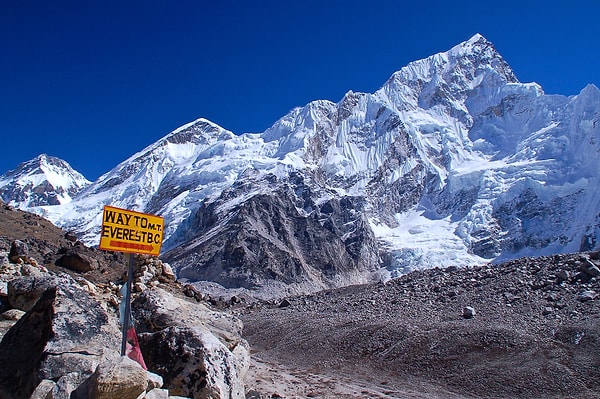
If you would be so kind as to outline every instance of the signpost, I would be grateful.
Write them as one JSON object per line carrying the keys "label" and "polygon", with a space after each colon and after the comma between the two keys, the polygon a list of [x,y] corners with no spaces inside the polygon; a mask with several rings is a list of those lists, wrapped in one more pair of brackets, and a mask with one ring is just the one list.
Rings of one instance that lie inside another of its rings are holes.
{"label": "signpost", "polygon": [[162,217],[142,213],[108,206],[104,206],[102,230],[99,249],[159,256],[162,243],[164,222]]}
{"label": "signpost", "polygon": [[99,249],[129,253],[128,281],[125,302],[125,314],[123,320],[123,329],[121,355],[125,356],[126,352],[127,336],[131,314],[131,294],[133,275],[134,254],[145,254],[159,256],[163,238],[164,222],[162,217],[104,205],[103,218]]}

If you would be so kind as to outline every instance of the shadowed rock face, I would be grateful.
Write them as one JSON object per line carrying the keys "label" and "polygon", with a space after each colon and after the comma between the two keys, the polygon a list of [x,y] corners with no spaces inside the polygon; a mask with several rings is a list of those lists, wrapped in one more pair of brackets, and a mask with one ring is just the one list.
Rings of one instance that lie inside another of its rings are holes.
{"label": "shadowed rock face", "polygon": [[260,289],[265,283],[274,281],[284,286],[304,285],[306,291],[367,281],[370,273],[376,270],[378,265],[378,247],[364,214],[364,199],[351,197],[333,198],[317,205],[308,196],[298,192],[299,185],[286,185],[276,180],[274,192],[256,194],[224,215],[220,214],[220,209],[229,199],[227,191],[217,201],[203,205],[182,229],[187,237],[197,237],[192,244],[178,247],[163,256],[178,272],[179,278],[214,281],[228,288],[239,288]]}
{"label": "shadowed rock face", "polygon": [[3,366],[0,370],[0,398],[6,399],[11,398],[27,398],[41,380],[33,371],[37,369],[43,355],[43,350],[52,334],[52,320],[54,316],[52,306],[56,296],[56,288],[48,288],[42,295],[36,306],[32,310],[19,320],[15,326],[7,332],[0,343],[0,361]]}
{"label": "shadowed rock face", "polygon": [[24,315],[5,335],[0,343],[0,360],[4,366],[0,369],[0,398],[28,398],[40,381],[47,379],[56,381],[62,376],[70,372],[79,372],[79,383],[93,372],[97,364],[104,359],[118,355],[119,345],[119,330],[117,326],[110,323],[110,319],[98,302],[94,300],[85,292],[77,287],[77,283],[65,275],[53,278],[49,285],[46,277],[42,278],[47,286],[31,310]]}

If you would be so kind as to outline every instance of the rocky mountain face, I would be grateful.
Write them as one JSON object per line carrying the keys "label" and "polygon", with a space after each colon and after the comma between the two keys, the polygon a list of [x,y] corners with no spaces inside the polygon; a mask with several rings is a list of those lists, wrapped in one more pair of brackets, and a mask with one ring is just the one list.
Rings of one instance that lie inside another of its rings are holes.
{"label": "rocky mountain face", "polygon": [[85,177],[75,170],[66,162],[58,158],[42,154],[34,159],[21,164],[14,170],[8,172],[0,177],[0,197],[5,203],[25,210],[30,208],[48,205],[58,205],[70,202],[75,195],[90,183]]}
{"label": "rocky mountain face", "polygon": [[440,266],[465,266],[520,257],[597,249],[600,235],[599,164],[596,155],[600,139],[600,90],[591,84],[574,96],[546,95],[537,83],[521,83],[491,43],[479,34],[451,49],[412,63],[397,71],[376,93],[348,93],[338,102],[319,100],[292,110],[263,133],[236,135],[202,118],[178,129],[118,165],[82,191],[69,204],[37,207],[31,210],[74,232],[85,242],[96,246],[103,204],[161,215],[165,218],[164,260],[171,262],[179,275],[191,280],[211,279],[226,287],[244,287],[259,291],[300,292],[400,275],[411,270]]}
{"label": "rocky mountain face", "polygon": [[133,319],[143,360],[134,355],[120,356],[122,330],[119,324],[120,287],[124,282],[126,263],[120,253],[110,254],[87,247],[38,216],[15,210],[3,204],[0,210],[0,364],[0,399],[55,398],[92,399],[113,398],[131,399],[182,398],[245,398],[244,376],[249,364],[248,344],[241,337],[242,324],[238,318],[214,309],[219,302],[177,282],[170,266],[153,257],[137,257],[134,266]]}
{"label": "rocky mountain face", "polygon": [[[262,287],[281,293],[295,293],[333,286],[349,285],[363,282],[369,273],[375,274],[378,268],[378,247],[364,214],[364,200],[360,197],[331,198],[319,204],[313,201],[310,188],[305,184],[301,175],[296,174],[281,182],[276,176],[267,176],[268,182],[240,182],[225,190],[218,199],[208,205],[204,204],[179,227],[184,233],[181,237],[175,232],[181,243],[167,243],[175,248],[168,253],[169,262],[178,270],[179,278],[195,281],[204,280],[215,282],[229,288],[246,288],[252,290]],[[229,209],[227,205],[231,198],[238,198],[256,184],[270,186],[270,190],[254,194],[246,200]]]}

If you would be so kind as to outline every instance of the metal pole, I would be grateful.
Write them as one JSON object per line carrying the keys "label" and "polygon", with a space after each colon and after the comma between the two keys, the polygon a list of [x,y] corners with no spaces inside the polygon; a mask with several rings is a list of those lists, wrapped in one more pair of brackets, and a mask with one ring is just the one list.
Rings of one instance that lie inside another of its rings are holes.
{"label": "metal pole", "polygon": [[125,313],[123,321],[122,342],[121,352],[121,356],[126,356],[127,333],[131,316],[131,292],[132,288],[133,274],[134,254],[130,252],[129,257],[128,276],[127,283],[127,287],[125,301]]}

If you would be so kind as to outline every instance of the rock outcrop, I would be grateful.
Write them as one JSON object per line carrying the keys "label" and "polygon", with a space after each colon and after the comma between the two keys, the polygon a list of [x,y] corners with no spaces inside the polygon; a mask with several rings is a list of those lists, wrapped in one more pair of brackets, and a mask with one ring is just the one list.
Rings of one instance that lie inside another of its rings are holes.
{"label": "rock outcrop", "polygon": [[[65,236],[64,232],[51,226],[45,227],[42,218],[2,206],[0,215],[0,399],[98,399],[102,398],[137,399],[175,398],[175,393],[184,395],[186,382],[173,377],[173,370],[165,367],[165,377],[144,370],[140,364],[120,354],[122,334],[118,315],[120,284],[124,282],[122,257],[93,250]],[[164,290],[184,296],[184,288],[177,282],[170,266],[153,257],[138,256],[135,261],[134,278],[137,290],[133,294],[135,298],[140,291],[145,299],[139,300],[139,323],[143,330],[157,332],[143,346],[147,354],[156,352],[154,345],[160,347],[161,358],[179,359],[178,354],[170,352],[185,347],[200,367],[189,372],[206,372],[205,379],[195,385],[199,391],[190,396],[197,398],[244,398],[242,375],[248,364],[248,346],[241,337],[242,324],[238,319],[209,309],[201,299],[190,303]],[[56,265],[64,254],[87,260],[93,268]],[[171,337],[176,336],[177,346],[160,334],[168,327]],[[31,222],[43,232],[39,236],[32,229],[27,237],[27,227]],[[9,258],[9,248],[13,248],[12,262]],[[162,364],[150,357],[158,367]],[[154,320],[154,310],[159,316]],[[176,315],[181,309],[182,317]]]}
{"label": "rock outcrop", "polygon": [[241,338],[242,324],[240,320],[232,316],[209,310],[206,306],[177,297],[159,288],[153,288],[143,292],[133,303],[133,309],[139,328],[141,349],[148,367],[163,376],[165,385],[173,393],[198,398],[245,398],[243,378],[249,363],[249,353],[247,343]]}
{"label": "rock outcrop", "polygon": [[[166,252],[162,258],[173,266],[180,278],[192,281],[213,281],[227,288],[246,288],[264,296],[275,296],[312,292],[327,288],[363,283],[376,279],[380,261],[378,244],[367,220],[364,198],[355,197],[333,198],[316,203],[312,198],[317,196],[306,184],[307,177],[299,173],[285,179],[270,175],[255,181],[250,178],[227,189],[214,201],[205,203],[181,226],[172,241],[165,244],[170,248],[182,240],[193,242]],[[231,200],[241,196],[249,197],[243,203],[230,205]],[[260,188],[268,185],[270,189],[266,192]]]}
{"label": "rock outcrop", "polygon": [[[41,281],[45,286],[34,306],[7,332],[0,343],[0,360],[4,366],[0,372],[0,389],[5,398],[28,398],[42,380],[50,380],[57,381],[66,374],[73,372],[78,374],[74,382],[81,383],[88,375],[92,373],[100,362],[118,356],[119,340],[119,328],[97,301],[79,287],[76,282],[66,275],[56,277],[38,278],[22,278],[28,280],[27,285],[36,286],[36,281]],[[30,304],[32,293],[26,293]],[[10,287],[20,285],[11,283],[9,290],[9,298],[11,293]]]}

